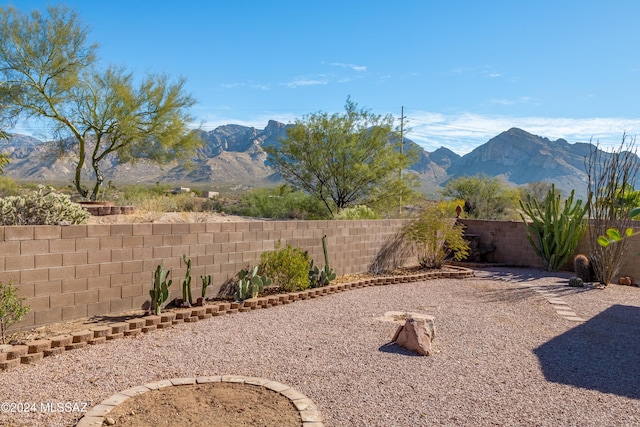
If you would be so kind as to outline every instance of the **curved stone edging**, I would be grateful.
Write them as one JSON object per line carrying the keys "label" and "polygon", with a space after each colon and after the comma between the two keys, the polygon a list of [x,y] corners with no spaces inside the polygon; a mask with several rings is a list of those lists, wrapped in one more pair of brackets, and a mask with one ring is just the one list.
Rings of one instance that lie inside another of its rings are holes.
{"label": "curved stone edging", "polygon": [[115,394],[89,409],[76,425],[76,427],[98,427],[103,426],[104,420],[113,409],[130,398],[150,391],[172,386],[192,385],[199,384],[224,382],[229,383],[239,383],[256,386],[261,386],[276,392],[290,400],[299,412],[301,419],[301,427],[324,427],[323,418],[315,403],[302,393],[284,384],[263,378],[234,375],[223,375],[221,376],[206,376],[190,378],[176,378],[158,381],[130,388]]}
{"label": "curved stone edging", "polygon": [[447,266],[448,270],[444,271],[440,270],[400,276],[380,276],[365,278],[346,283],[337,284],[294,292],[273,295],[246,300],[242,302],[218,302],[202,306],[165,312],[158,315],[148,315],[106,325],[97,325],[88,329],[50,338],[30,341],[22,345],[4,346],[0,348],[0,371],[26,364],[35,363],[43,358],[90,345],[101,344],[111,340],[146,333],[184,323],[190,323],[216,316],[272,307],[358,288],[414,282],[425,280],[445,278],[465,278],[474,276],[473,270],[459,266]]}

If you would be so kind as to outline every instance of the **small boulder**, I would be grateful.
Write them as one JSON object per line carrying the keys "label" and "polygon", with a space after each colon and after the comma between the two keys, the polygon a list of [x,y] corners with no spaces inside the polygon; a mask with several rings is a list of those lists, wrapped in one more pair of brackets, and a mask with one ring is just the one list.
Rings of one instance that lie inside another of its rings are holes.
{"label": "small boulder", "polygon": [[403,325],[399,326],[392,340],[394,342],[400,346],[424,356],[428,356],[433,354],[431,344],[435,336],[435,317],[423,315],[421,316],[409,316]]}
{"label": "small boulder", "polygon": [[623,276],[618,279],[618,283],[619,285],[630,286],[634,286],[634,279],[630,276]]}

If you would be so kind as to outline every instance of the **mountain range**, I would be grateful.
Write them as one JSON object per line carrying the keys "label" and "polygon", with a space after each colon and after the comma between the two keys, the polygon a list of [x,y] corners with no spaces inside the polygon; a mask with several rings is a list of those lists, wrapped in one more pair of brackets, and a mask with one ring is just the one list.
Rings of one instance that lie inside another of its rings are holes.
{"label": "mountain range", "polygon": [[[593,146],[585,143],[570,144],[564,138],[553,141],[517,128],[512,128],[492,138],[466,155],[460,156],[444,146],[430,153],[405,137],[405,147],[413,147],[419,154],[417,161],[409,169],[420,177],[423,191],[432,195],[450,178],[483,174],[489,177],[496,177],[511,185],[522,185],[533,182],[555,183],[556,187],[567,193],[573,188],[580,197],[587,193],[587,179],[584,162]],[[223,185],[263,186],[279,182],[279,177],[268,164],[264,147],[275,144],[285,137],[288,125],[271,120],[263,130],[232,124],[219,127],[211,131],[198,131],[204,143],[189,163],[174,162],[161,166],[142,161],[131,164],[119,164],[114,157],[106,159],[103,170],[106,179],[115,182],[140,183],[168,182],[178,185],[195,185],[214,188]],[[51,144],[29,136],[13,135],[10,140],[0,144],[0,150],[11,156],[11,163],[5,167],[5,174],[17,180],[71,182],[75,164],[73,155],[60,158],[52,154]],[[88,169],[85,176],[90,177]]]}

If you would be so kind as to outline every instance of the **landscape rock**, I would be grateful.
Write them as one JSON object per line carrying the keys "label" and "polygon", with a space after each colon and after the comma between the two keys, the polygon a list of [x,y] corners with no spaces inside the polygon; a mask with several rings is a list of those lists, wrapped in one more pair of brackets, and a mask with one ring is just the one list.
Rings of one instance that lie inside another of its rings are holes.
{"label": "landscape rock", "polygon": [[619,285],[630,286],[634,286],[635,284],[633,277],[629,276],[623,276],[618,279],[618,283]]}
{"label": "landscape rock", "polygon": [[435,319],[433,316],[421,315],[410,315],[402,326],[399,326],[392,340],[394,342],[400,346],[424,356],[429,356],[433,354],[431,342],[435,339]]}

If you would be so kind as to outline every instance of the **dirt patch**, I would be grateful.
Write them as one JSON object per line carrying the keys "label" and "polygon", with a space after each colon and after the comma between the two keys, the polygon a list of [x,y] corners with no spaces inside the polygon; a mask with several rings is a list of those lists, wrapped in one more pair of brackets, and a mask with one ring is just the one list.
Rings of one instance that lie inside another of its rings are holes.
{"label": "dirt patch", "polygon": [[114,421],[116,426],[141,427],[171,426],[218,427],[240,426],[245,427],[259,426],[264,427],[300,427],[302,423],[300,414],[288,398],[264,387],[237,383],[207,383],[205,384],[173,386],[147,392],[131,398],[111,411],[106,417]]}

